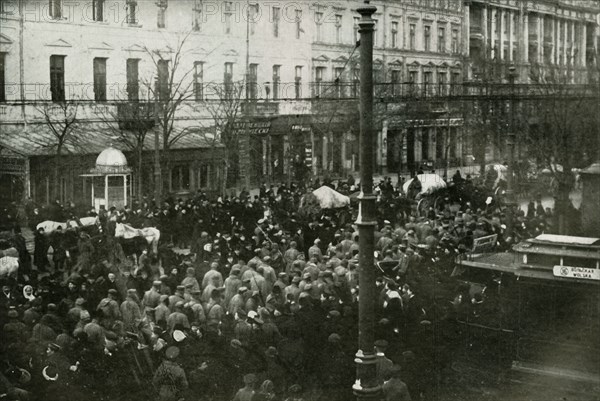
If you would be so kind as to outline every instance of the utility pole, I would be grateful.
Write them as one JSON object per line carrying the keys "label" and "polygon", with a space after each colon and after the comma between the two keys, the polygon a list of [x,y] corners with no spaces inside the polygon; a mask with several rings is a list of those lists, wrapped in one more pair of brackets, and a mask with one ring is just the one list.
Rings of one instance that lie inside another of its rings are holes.
{"label": "utility pole", "polygon": [[376,223],[376,213],[375,205],[376,197],[373,192],[374,131],[373,126],[373,39],[374,21],[372,17],[377,8],[365,0],[365,4],[356,10],[363,16],[359,22],[360,44],[360,176],[361,192],[359,196],[359,212],[356,222],[359,234],[359,349],[356,354],[355,362],[357,366],[356,381],[352,389],[358,400],[380,400],[381,388],[377,382],[376,369],[376,356],[374,348],[375,334],[375,303],[377,299],[375,282],[376,278],[374,254],[374,234]]}
{"label": "utility pole", "polygon": [[507,226],[505,238],[511,237],[514,242],[514,209],[516,203],[514,193],[514,151],[516,134],[515,133],[515,103],[516,105],[515,96],[515,81],[518,75],[515,66],[511,66],[509,69],[509,78],[511,94],[510,99],[510,106],[511,114],[509,131],[507,139],[508,160],[507,175],[507,187],[505,196]]}
{"label": "utility pole", "polygon": [[[159,113],[161,109],[159,103],[160,84],[157,79],[155,86],[154,106],[155,110],[154,117],[155,121],[154,138],[154,190],[155,206],[159,207],[161,203],[162,187],[162,180],[160,158],[160,126]],[[139,107],[138,103],[137,107]]]}

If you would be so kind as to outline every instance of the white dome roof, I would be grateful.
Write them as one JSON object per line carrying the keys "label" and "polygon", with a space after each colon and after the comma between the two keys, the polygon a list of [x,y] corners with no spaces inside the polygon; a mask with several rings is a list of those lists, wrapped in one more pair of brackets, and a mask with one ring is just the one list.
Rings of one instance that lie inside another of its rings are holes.
{"label": "white dome roof", "polygon": [[119,150],[112,147],[108,147],[100,153],[96,160],[96,168],[122,168],[128,166],[127,160],[123,153]]}

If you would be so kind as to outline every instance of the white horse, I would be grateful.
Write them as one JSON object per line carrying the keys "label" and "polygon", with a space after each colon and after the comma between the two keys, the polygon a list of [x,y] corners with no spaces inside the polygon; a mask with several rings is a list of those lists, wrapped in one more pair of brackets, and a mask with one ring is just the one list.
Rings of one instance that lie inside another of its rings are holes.
{"label": "white horse", "polygon": [[148,244],[152,246],[153,251],[156,255],[158,252],[158,244],[160,237],[160,232],[157,228],[153,227],[147,227],[139,229],[126,224],[118,223],[117,222],[115,232],[115,237],[127,239],[131,239],[137,237],[144,237]]}
{"label": "white horse", "polygon": [[[37,231],[38,229],[43,228],[45,233],[49,234],[55,231],[60,227],[63,229],[74,229],[80,226],[76,220],[71,219],[65,222],[45,221],[39,223],[36,227]],[[78,219],[82,227],[87,227],[100,224],[99,223],[98,217],[85,217]]]}
{"label": "white horse", "polygon": [[0,252],[0,278],[12,276],[16,278],[19,267],[19,262],[18,253],[15,248],[9,248]]}

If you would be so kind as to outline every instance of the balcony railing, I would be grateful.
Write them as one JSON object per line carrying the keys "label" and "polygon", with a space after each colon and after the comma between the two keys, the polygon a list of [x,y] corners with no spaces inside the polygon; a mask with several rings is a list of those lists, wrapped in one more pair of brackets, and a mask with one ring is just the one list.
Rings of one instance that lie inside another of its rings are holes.
{"label": "balcony railing", "polygon": [[483,33],[482,27],[480,26],[474,25],[476,26],[471,25],[473,26],[470,26],[470,34],[473,35],[482,35]]}

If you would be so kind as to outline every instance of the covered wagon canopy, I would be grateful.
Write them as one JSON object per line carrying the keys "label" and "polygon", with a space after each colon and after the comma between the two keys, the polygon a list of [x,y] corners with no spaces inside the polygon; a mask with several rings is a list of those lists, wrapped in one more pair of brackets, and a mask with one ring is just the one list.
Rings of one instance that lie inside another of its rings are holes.
{"label": "covered wagon canopy", "polygon": [[338,208],[346,206],[350,204],[350,197],[343,195],[338,192],[327,186],[322,186],[312,192],[318,202],[320,207],[324,209]]}
{"label": "covered wagon canopy", "polygon": [[[421,184],[421,190],[418,194],[429,194],[438,189],[446,188],[447,184],[442,177],[436,174],[418,174],[417,177]],[[415,178],[412,178],[404,183],[403,188],[404,193],[408,193],[410,186],[413,182]]]}

